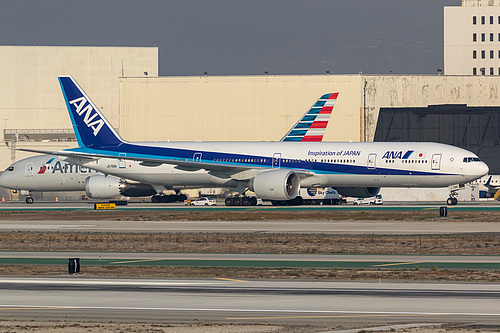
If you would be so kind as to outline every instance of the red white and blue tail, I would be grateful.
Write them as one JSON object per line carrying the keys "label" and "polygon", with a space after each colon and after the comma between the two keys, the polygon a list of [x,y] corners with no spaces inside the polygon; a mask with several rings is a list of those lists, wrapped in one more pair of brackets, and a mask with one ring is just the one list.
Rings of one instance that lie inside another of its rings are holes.
{"label": "red white and blue tail", "polygon": [[322,140],[334,106],[339,93],[330,93],[322,96],[304,115],[280,141],[298,141],[321,142]]}

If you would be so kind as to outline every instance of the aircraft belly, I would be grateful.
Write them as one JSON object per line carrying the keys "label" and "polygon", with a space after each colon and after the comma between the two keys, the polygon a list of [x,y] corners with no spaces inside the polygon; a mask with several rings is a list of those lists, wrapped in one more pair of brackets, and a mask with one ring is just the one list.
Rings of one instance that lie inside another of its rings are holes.
{"label": "aircraft belly", "polygon": [[228,178],[219,178],[205,173],[191,172],[186,172],[181,174],[177,173],[158,173],[154,174],[150,173],[147,174],[143,173],[132,174],[132,173],[127,174],[125,178],[140,182],[171,187],[199,187],[222,186],[236,187],[236,183],[232,180]]}
{"label": "aircraft belly", "polygon": [[431,175],[427,176],[399,175],[360,175],[338,174],[330,174],[328,175],[317,175],[310,177],[301,180],[301,187],[328,186],[337,187],[445,187],[452,183],[457,184],[467,182],[462,175]]}

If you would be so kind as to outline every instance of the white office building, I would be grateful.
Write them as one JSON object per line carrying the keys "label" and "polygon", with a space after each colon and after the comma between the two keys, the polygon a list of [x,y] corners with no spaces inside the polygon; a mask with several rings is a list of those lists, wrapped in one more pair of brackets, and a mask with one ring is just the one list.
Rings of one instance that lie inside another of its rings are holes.
{"label": "white office building", "polygon": [[444,75],[500,75],[500,0],[462,0],[462,6],[444,7]]}

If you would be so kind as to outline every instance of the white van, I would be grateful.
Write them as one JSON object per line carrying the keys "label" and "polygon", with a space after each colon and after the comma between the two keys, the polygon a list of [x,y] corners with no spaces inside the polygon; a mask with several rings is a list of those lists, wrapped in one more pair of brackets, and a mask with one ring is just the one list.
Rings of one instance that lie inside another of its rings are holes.
{"label": "white van", "polygon": [[382,205],[383,203],[382,195],[376,195],[375,197],[365,198],[359,198],[355,200],[354,200],[353,204],[356,205],[370,204],[371,205]]}

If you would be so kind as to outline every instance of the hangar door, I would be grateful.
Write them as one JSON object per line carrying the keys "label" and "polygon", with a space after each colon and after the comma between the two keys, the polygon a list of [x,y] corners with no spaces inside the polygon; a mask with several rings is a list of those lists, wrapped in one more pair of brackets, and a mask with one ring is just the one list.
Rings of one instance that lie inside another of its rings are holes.
{"label": "hangar door", "polygon": [[[477,154],[479,158],[488,164],[491,174],[500,174],[500,106],[490,107],[469,107],[465,105],[435,105],[421,108],[381,108],[379,114],[374,141],[385,142],[413,142],[417,141],[445,143],[466,149]],[[433,164],[433,168],[437,166],[437,160]]]}

